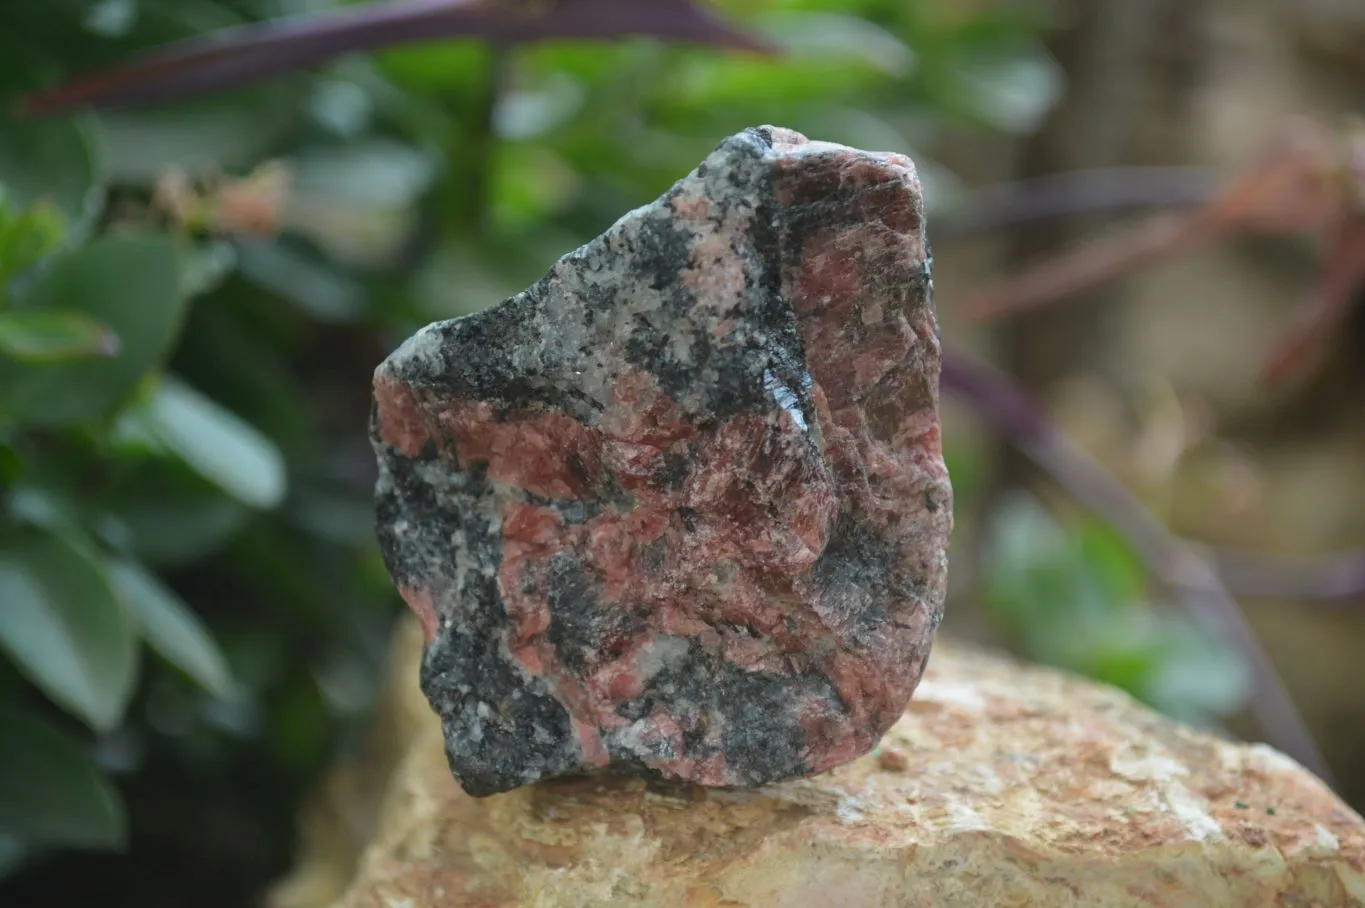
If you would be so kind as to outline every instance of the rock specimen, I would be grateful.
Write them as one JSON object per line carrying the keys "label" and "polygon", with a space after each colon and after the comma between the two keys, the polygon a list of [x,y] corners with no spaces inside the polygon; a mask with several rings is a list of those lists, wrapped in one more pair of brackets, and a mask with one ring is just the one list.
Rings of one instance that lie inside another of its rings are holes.
{"label": "rock specimen", "polygon": [[388,908],[401,905],[495,908],[720,908],[892,908],[1010,906],[1017,908],[1249,908],[1253,906],[1365,907],[1365,822],[1302,767],[1270,748],[1234,744],[1184,728],[1145,709],[1120,692],[1063,673],[1028,667],[942,640],[913,702],[876,751],[821,777],[743,791],[694,790],[690,799],[645,781],[607,778],[557,781],[489,799],[469,798],[451,779],[436,717],[416,715],[426,704],[413,678],[421,639],[414,622],[402,628],[404,657],[392,666],[396,684],[379,714],[383,729],[399,728],[404,757],[395,769],[386,756],[347,769],[360,783],[313,802],[309,812],[331,818],[374,806],[354,793],[384,790],[376,823],[342,844],[337,821],[310,823],[303,864],[273,892],[268,908]]}
{"label": "rock specimen", "polygon": [[444,723],[448,763],[467,793],[486,796],[544,778],[601,768],[715,786],[750,786],[824,772],[869,750],[900,715],[921,676],[942,611],[952,494],[941,454],[937,405],[939,350],[920,188],[910,160],[820,142],[767,126],[733,136],[656,202],[628,214],[598,238],[562,259],[535,286],[489,310],[423,328],[375,372],[373,438],[379,460],[378,533],[389,571],[428,635],[420,684]]}

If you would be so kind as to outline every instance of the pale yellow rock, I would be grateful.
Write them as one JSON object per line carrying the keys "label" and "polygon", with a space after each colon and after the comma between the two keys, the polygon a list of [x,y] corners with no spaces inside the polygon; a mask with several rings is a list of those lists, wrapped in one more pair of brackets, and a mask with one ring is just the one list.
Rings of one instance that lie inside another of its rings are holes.
{"label": "pale yellow rock", "polygon": [[[1266,747],[1237,745],[1186,729],[1152,713],[1122,694],[1061,673],[1025,666],[940,641],[913,703],[878,751],[823,777],[742,793],[681,789],[621,779],[559,781],[484,799],[465,797],[451,777],[442,752],[439,728],[416,688],[414,631],[406,626],[388,708],[403,757],[386,777],[376,830],[353,867],[360,842],[313,827],[303,866],[273,894],[273,908],[345,908],[667,906],[700,908],[893,908],[897,906],[1199,906],[1365,906],[1365,822],[1293,761]],[[363,803],[315,810],[313,816],[365,815]],[[333,786],[321,800],[361,796],[367,785]]]}

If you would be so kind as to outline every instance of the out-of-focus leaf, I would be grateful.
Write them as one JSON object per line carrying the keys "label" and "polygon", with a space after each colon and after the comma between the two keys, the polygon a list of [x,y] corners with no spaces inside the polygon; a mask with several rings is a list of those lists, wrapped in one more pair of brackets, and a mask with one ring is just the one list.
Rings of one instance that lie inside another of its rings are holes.
{"label": "out-of-focus leaf", "polygon": [[150,186],[165,170],[178,167],[192,174],[206,170],[241,171],[257,164],[283,135],[297,127],[304,86],[290,80],[275,84],[191,102],[143,110],[119,110],[101,114],[104,153],[110,178],[126,184]]}
{"label": "out-of-focus leaf", "polygon": [[1005,56],[1034,42],[1050,28],[1061,24],[1055,5],[1043,3],[1022,3],[1018,4],[1000,4],[983,13],[952,23],[945,37],[960,51]]}
{"label": "out-of-focus leaf", "polygon": [[1209,716],[1225,716],[1233,713],[1247,702],[1252,690],[1252,673],[1240,652],[1206,633],[1191,621],[1171,616],[1166,623],[1163,654],[1152,673],[1145,681],[1141,696],[1167,713],[1192,724],[1206,724]]}
{"label": "out-of-focus leaf", "polygon": [[0,830],[0,882],[17,870],[22,864],[28,851],[23,842],[17,836]]}
{"label": "out-of-focus leaf", "polygon": [[84,26],[91,31],[106,37],[115,38],[128,34],[136,23],[137,15],[137,0],[99,0],[86,10],[83,20]]}
{"label": "out-of-focus leaf", "polygon": [[14,277],[37,263],[60,244],[66,224],[59,209],[52,202],[39,202],[21,211],[11,211],[3,187],[0,183],[0,300]]}
{"label": "out-of-focus leaf", "polygon": [[501,150],[492,177],[492,202],[499,224],[510,227],[526,227],[554,216],[559,210],[570,202],[583,183],[564,160],[550,150],[531,145],[508,145]]}
{"label": "out-of-focus leaf", "polygon": [[245,245],[239,249],[239,266],[245,278],[295,303],[310,316],[324,323],[343,323],[355,321],[366,311],[366,302],[362,286],[335,269],[330,269],[281,243]]}
{"label": "out-of-focus leaf", "polygon": [[411,205],[429,187],[436,174],[438,163],[432,156],[398,142],[375,139],[356,144],[337,147],[311,149],[294,158],[294,191],[304,194],[340,195],[361,204],[383,207]]}
{"label": "out-of-focus leaf", "polygon": [[282,455],[274,444],[248,423],[189,386],[167,377],[154,391],[142,410],[142,416],[152,435],[199,474],[245,504],[262,509],[274,507],[283,498],[286,488],[286,470]]}
{"label": "out-of-focus leaf", "polygon": [[282,691],[277,694],[274,714],[270,716],[268,735],[273,759],[281,765],[297,770],[306,770],[316,765],[324,758],[328,744],[326,722],[327,708],[315,679],[308,674],[295,679]]}
{"label": "out-of-focus leaf", "polygon": [[318,492],[302,495],[290,500],[293,505],[288,515],[292,523],[315,537],[349,547],[364,548],[371,544],[374,536],[374,515],[373,502],[368,496],[364,498],[346,497],[339,494]]}
{"label": "out-of-focus leaf", "polygon": [[431,257],[422,271],[414,277],[413,286],[424,318],[441,319],[472,313],[497,303],[519,291],[518,285],[490,267],[492,263],[479,253],[483,250],[451,246],[440,250]]}
{"label": "out-of-focus leaf", "polygon": [[10,518],[21,523],[60,533],[76,533],[81,524],[79,509],[69,490],[38,482],[19,485],[9,492],[7,504]]}
{"label": "out-of-focus leaf", "polygon": [[944,445],[944,459],[952,484],[955,510],[966,511],[980,492],[989,473],[987,458],[980,445],[949,440]]}
{"label": "out-of-focus leaf", "polygon": [[913,51],[895,35],[872,22],[856,16],[833,13],[801,12],[776,12],[757,18],[753,23],[776,44],[790,51],[804,61],[818,55],[836,56],[848,62],[857,61],[873,66],[894,77],[904,77],[910,72],[915,60]]}
{"label": "out-of-focus leaf", "polygon": [[209,631],[186,604],[149,571],[133,560],[114,560],[107,564],[109,576],[129,615],[136,625],[141,636],[165,659],[182,670],[216,697],[227,700],[234,696],[235,689],[227,663]]}
{"label": "out-of-focus leaf", "polygon": [[0,354],[29,363],[48,363],[98,356],[112,356],[118,353],[118,338],[107,326],[80,312],[58,310],[0,311]]}
{"label": "out-of-focus leaf", "polygon": [[112,786],[104,779],[81,745],[66,734],[34,716],[6,707],[0,708],[0,793],[0,835],[37,845],[107,850],[123,847],[126,837],[126,822],[121,801]]}
{"label": "out-of-focus leaf", "polygon": [[128,551],[147,563],[162,566],[185,565],[215,552],[244,527],[252,514],[245,505],[228,497],[176,461],[154,461],[137,470],[130,485],[110,505],[110,519],[116,521],[127,541]]}
{"label": "out-of-focus leaf", "polygon": [[1129,544],[1118,534],[1098,521],[1082,521],[1076,529],[1072,542],[1077,563],[1083,565],[1098,595],[1106,601],[1124,604],[1138,601],[1145,595],[1145,568]]}
{"label": "out-of-focus leaf", "polygon": [[380,71],[394,80],[400,88],[410,93],[420,92],[437,93],[469,85],[486,76],[488,49],[477,44],[461,42],[431,42],[419,44],[386,48],[376,52],[375,59]]}
{"label": "out-of-focus leaf", "polygon": [[[885,75],[873,67],[851,67],[840,59],[816,58],[774,63],[737,58],[714,62],[695,59],[684,60],[666,89],[659,85],[659,104],[680,109],[728,111],[732,116],[741,114],[751,121],[776,105],[790,105],[790,111],[807,111],[823,100],[868,92],[884,83]],[[794,128],[801,128],[799,123],[790,121]],[[765,121],[776,117],[762,117]]]}
{"label": "out-of-focus leaf", "polygon": [[1181,614],[1156,607],[1146,599],[1144,568],[1128,544],[1108,527],[1091,522],[1062,525],[1031,498],[1017,499],[997,515],[988,552],[985,603],[993,616],[1029,657],[1120,687],[1159,710],[1187,722],[1209,725],[1243,705],[1250,689],[1250,676],[1240,654],[1204,633]]}
{"label": "out-of-focus leaf", "polygon": [[48,199],[57,206],[69,224],[77,224],[95,216],[102,205],[104,174],[90,122],[82,118],[46,121],[15,120],[0,114],[0,185],[5,186],[10,203],[18,208],[26,208]]}
{"label": "out-of-focus leaf", "polygon": [[180,329],[185,299],[181,289],[180,264],[175,243],[166,236],[122,234],[102,237],[56,261],[22,301],[23,310],[77,310],[106,325],[118,336],[122,346],[117,356],[33,369],[0,362],[0,412],[31,423],[51,426],[78,423],[105,415],[125,400],[146,373],[158,364]]}
{"label": "out-of-focus leaf", "polygon": [[238,264],[237,248],[229,241],[212,241],[196,249],[186,262],[182,272],[182,290],[185,296],[192,298],[209,292],[217,288],[231,274]]}
{"label": "out-of-focus leaf", "polygon": [[1067,541],[1062,527],[1034,500],[1020,497],[1000,508],[993,525],[989,549],[986,599],[1002,620],[1007,621],[1013,630],[1030,638],[1054,621],[1056,612],[1072,609],[1081,595],[1077,576],[1068,564]]}
{"label": "out-of-focus leaf", "polygon": [[31,530],[10,538],[0,553],[0,649],[8,651],[22,671],[51,698],[98,730],[109,730],[120,721],[133,688],[137,666],[137,652],[132,627],[98,562],[81,547],[53,533]]}
{"label": "out-of-focus leaf", "polygon": [[364,88],[353,81],[342,79],[326,79],[319,81],[314,90],[309,106],[313,119],[338,136],[350,139],[357,139],[370,125],[375,113],[375,104]]}
{"label": "out-of-focus leaf", "polygon": [[[1064,666],[1096,680],[1119,688],[1137,696],[1142,696],[1147,689],[1151,676],[1163,658],[1163,651],[1151,633],[1142,633],[1140,629],[1130,635],[1123,632],[1132,625],[1129,621],[1115,625],[1111,638],[1114,642],[1108,645],[1096,645],[1097,641],[1087,641],[1084,648],[1078,647],[1071,664]],[[1154,705],[1161,705],[1148,698],[1144,698]]]}
{"label": "out-of-focus leaf", "polygon": [[1023,134],[1035,129],[1060,96],[1063,78],[1060,69],[1052,59],[1040,53],[976,60],[964,66],[957,75],[967,90],[966,102],[973,111],[993,126],[1008,133]]}
{"label": "out-of-focus leaf", "polygon": [[416,203],[433,183],[439,168],[435,157],[403,144],[385,140],[372,140],[344,147],[309,150],[294,161],[294,181],[284,215],[283,228],[309,238],[337,260],[364,265],[384,265],[405,242],[416,225]]}
{"label": "out-of-focus leaf", "polygon": [[536,87],[509,91],[501,98],[495,111],[493,127],[495,134],[501,138],[514,141],[524,141],[544,135],[578,113],[586,97],[584,89],[578,81],[561,72]]}
{"label": "out-of-focus leaf", "polygon": [[17,483],[24,471],[25,465],[23,455],[13,445],[9,439],[0,438],[0,486],[11,487]]}

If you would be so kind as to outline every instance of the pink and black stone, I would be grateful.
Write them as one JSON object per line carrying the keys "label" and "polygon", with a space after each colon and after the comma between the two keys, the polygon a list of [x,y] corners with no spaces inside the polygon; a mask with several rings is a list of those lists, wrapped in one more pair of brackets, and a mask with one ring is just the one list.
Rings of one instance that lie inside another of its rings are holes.
{"label": "pink and black stone", "polygon": [[752,786],[826,771],[869,751],[905,708],[920,677],[943,609],[952,494],[941,454],[938,397],[940,351],[919,182],[908,158],[813,141],[785,129],[763,127],[732,136],[658,200],[626,215],[601,236],[563,258],[534,286],[487,311],[427,326],[402,345],[375,372],[372,432],[379,463],[378,535],[391,576],[427,632],[421,686],[444,725],[448,762],[467,793],[487,796],[541,779],[599,769],[722,787]]}

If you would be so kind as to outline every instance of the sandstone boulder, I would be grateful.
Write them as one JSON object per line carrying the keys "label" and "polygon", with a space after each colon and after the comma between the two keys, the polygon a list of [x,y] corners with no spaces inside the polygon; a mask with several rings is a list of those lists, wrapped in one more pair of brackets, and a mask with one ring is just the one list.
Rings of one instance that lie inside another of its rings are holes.
{"label": "sandstone boulder", "polygon": [[[447,769],[439,719],[388,721],[404,756],[376,761],[381,784],[333,786],[325,801],[382,789],[377,825],[367,843],[311,835],[312,857],[272,895],[272,908],[667,906],[821,906],[1247,906],[1365,906],[1365,822],[1297,763],[1264,746],[1234,744],[1176,725],[1110,688],[940,641],[914,701],[875,751],[829,774],[752,791],[709,790],[618,778],[557,780],[482,799],[464,794]],[[415,669],[421,639],[408,624],[387,714],[423,716]]]}

